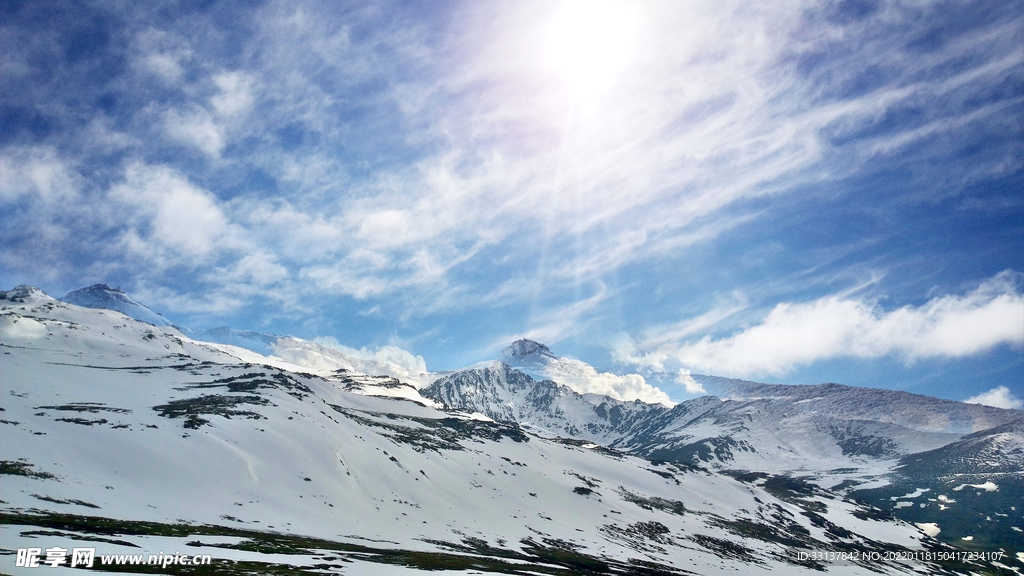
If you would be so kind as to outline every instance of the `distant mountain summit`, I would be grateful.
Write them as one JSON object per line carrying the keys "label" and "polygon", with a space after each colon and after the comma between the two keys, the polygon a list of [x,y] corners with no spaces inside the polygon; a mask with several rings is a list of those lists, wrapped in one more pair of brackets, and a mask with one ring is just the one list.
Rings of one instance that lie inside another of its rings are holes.
{"label": "distant mountain summit", "polygon": [[44,298],[49,299],[50,297],[42,290],[36,287],[27,285],[20,285],[9,291],[0,291],[0,301],[7,301],[15,303],[25,303]]}
{"label": "distant mountain summit", "polygon": [[499,360],[512,366],[536,364],[543,364],[550,360],[557,358],[546,345],[534,341],[529,339],[520,339],[515,341],[501,352]]}
{"label": "distant mountain summit", "polygon": [[693,375],[711,394],[737,401],[767,400],[799,406],[801,410],[837,418],[866,420],[895,424],[913,430],[963,435],[988,429],[1019,417],[1021,412],[977,404],[971,404],[901,391],[856,387],[832,383],[813,385],[792,385],[768,384],[711,376]]}
{"label": "distant mountain summit", "polygon": [[[504,349],[498,357],[498,361],[529,375],[538,381],[549,380],[570,388],[578,393],[588,396],[596,394],[602,398],[607,397],[620,401],[629,402],[638,399],[646,403],[659,403],[669,407],[675,404],[665,392],[647,383],[643,376],[636,374],[617,374],[610,372],[601,372],[586,362],[574,358],[557,356],[545,345],[529,339],[519,339]],[[594,403],[599,403],[603,400],[597,399]]]}
{"label": "distant mountain summit", "polygon": [[99,309],[108,309],[120,312],[132,318],[158,326],[173,326],[172,322],[159,313],[153,310],[129,296],[120,288],[113,288],[105,284],[95,284],[71,292],[59,299],[64,302],[88,308]]}
{"label": "distant mountain summit", "polygon": [[503,362],[494,362],[486,366],[463,369],[438,379],[420,391],[422,396],[433,400],[446,409],[478,413],[500,422],[516,422],[534,431],[550,435],[589,439],[607,443],[630,431],[633,425],[646,418],[660,414],[668,408],[640,401],[626,402],[599,395],[582,395],[568,387],[547,379],[539,380]]}

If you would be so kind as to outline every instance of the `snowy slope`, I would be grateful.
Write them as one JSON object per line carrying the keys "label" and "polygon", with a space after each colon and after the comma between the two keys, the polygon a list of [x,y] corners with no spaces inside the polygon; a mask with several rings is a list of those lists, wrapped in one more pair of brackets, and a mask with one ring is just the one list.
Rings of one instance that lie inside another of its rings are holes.
{"label": "snowy slope", "polygon": [[859,490],[853,493],[857,498],[889,511],[897,517],[931,527],[939,539],[977,549],[1001,547],[1011,554],[1024,553],[1024,430],[1024,417],[1016,421],[966,436],[958,441],[936,449],[906,456],[890,476],[887,486]]}
{"label": "snowy slope", "polygon": [[[27,287],[0,294],[0,335],[5,393],[1,399],[0,549],[62,542],[117,548],[129,543],[151,550],[196,544],[220,557],[311,566],[382,562],[415,568],[451,566],[521,573],[635,573],[642,567],[645,574],[804,573],[827,566],[797,553],[841,547],[848,550],[910,550],[936,546],[913,525],[877,518],[860,506],[809,486],[722,475],[697,468],[660,464],[583,442],[542,438],[513,423],[500,423],[436,409],[414,398],[382,398],[351,391],[372,384],[370,377],[344,373],[313,374],[285,369],[279,361],[256,362],[252,352],[195,342],[172,330],[134,321],[119,313],[68,305]],[[860,561],[833,568],[844,574],[903,573],[937,568],[917,562]],[[0,572],[31,574],[12,566],[14,555],[2,555]],[[402,383],[379,378],[382,388],[402,388]],[[258,548],[244,543],[270,538],[274,544]],[[95,536],[98,522],[105,526],[102,539]],[[330,548],[329,555],[306,548]]]}

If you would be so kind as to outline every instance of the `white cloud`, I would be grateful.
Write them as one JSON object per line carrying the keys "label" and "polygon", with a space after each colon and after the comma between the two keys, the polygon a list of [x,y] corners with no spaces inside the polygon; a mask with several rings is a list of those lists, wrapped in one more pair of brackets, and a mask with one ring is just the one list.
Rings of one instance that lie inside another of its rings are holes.
{"label": "white cloud", "polygon": [[680,369],[676,375],[676,381],[684,386],[685,391],[689,394],[705,394],[707,393],[703,386],[694,380],[690,374],[690,370]]}
{"label": "white cloud", "polygon": [[213,77],[213,81],[219,91],[211,99],[211,105],[216,113],[223,116],[233,116],[246,113],[253,107],[254,97],[252,93],[254,82],[250,76],[244,73],[235,71],[236,72],[223,72]]}
{"label": "white cloud", "polygon": [[342,345],[334,337],[322,337],[309,341],[291,337],[280,339],[272,345],[274,354],[291,363],[317,370],[333,370],[344,369],[359,373],[375,375],[388,375],[419,387],[429,383],[430,377],[423,358],[396,346],[388,345],[375,348],[364,348],[356,349]]}
{"label": "white cloud", "polygon": [[149,28],[136,35],[134,42],[134,63],[136,67],[156,76],[166,83],[172,85],[179,83],[184,75],[184,65],[191,60],[193,53],[185,39],[178,35],[153,28]]}
{"label": "white cloud", "polygon": [[204,109],[198,107],[184,113],[173,109],[166,112],[164,119],[165,126],[168,136],[181,143],[195,147],[212,158],[218,158],[225,145],[225,137],[222,129],[215,121],[211,114]]}
{"label": "white cloud", "polygon": [[1016,397],[1013,394],[1006,386],[999,386],[981,394],[969,398],[963,401],[966,403],[979,404],[994,407],[1019,410],[1024,409],[1024,400]]}
{"label": "white cloud", "polygon": [[324,292],[346,294],[360,300],[389,291],[394,285],[385,279],[363,274],[358,269],[350,270],[342,262],[338,265],[303,268],[299,273],[300,278],[311,283],[319,290]]}
{"label": "white cloud", "polygon": [[599,372],[589,364],[573,358],[557,358],[546,362],[541,368],[543,375],[582,394],[590,393],[609,396],[622,401],[632,401],[637,399],[650,403],[661,403],[671,407],[675,404],[662,390],[649,384],[642,375],[636,374],[619,375],[607,372]]}
{"label": "white cloud", "polygon": [[36,147],[4,149],[0,157],[0,198],[5,203],[27,196],[35,198],[47,203],[68,201],[77,198],[83,179],[61,158],[53,147],[47,146]]}
{"label": "white cloud", "polygon": [[707,336],[695,342],[667,343],[649,351],[631,344],[617,353],[619,359],[662,369],[669,364],[688,366],[724,375],[744,376],[785,374],[798,366],[841,357],[874,358],[895,354],[909,361],[933,357],[953,358],[973,355],[1003,344],[1019,345],[1024,343],[1024,298],[1019,289],[1019,277],[1004,271],[965,295],[937,297],[918,307],[907,306],[888,312],[872,301],[832,296],[805,303],[780,303],[759,323],[729,337],[715,339]]}
{"label": "white cloud", "polygon": [[216,283],[230,281],[229,286],[237,286],[241,284],[264,287],[275,284],[289,277],[287,268],[281,265],[273,254],[261,251],[247,255],[236,261],[232,262],[230,266],[217,268],[207,279]]}
{"label": "white cloud", "polygon": [[[191,317],[205,323],[209,322],[211,317],[228,314],[237,311],[246,305],[246,301],[235,294],[229,294],[222,290],[205,291],[200,294],[192,293],[183,294],[177,291],[142,281],[132,290],[132,296],[157,310],[172,312],[176,315],[176,319],[181,319],[182,315]],[[182,322],[188,326],[191,322]]]}
{"label": "white cloud", "polygon": [[240,244],[233,236],[234,230],[210,193],[194,185],[180,172],[165,166],[152,166],[135,162],[126,169],[124,182],[112,187],[109,193],[111,199],[133,209],[123,214],[129,227],[122,237],[126,246],[134,252],[159,260],[169,258],[180,261],[180,258],[201,259],[223,250],[237,249]]}
{"label": "white cloud", "polygon": [[[216,266],[226,291],[235,283],[296,277],[295,291],[398,297],[409,314],[428,314],[447,308],[514,306],[529,310],[528,334],[549,342],[590,329],[612,315],[613,298],[588,299],[586,288],[603,281],[618,289],[626,267],[667,254],[666,263],[692,245],[721,235],[777,205],[749,200],[851,175],[875,157],[901,158],[929,143],[965,141],[1014,118],[998,105],[977,105],[1020,66],[1016,20],[981,27],[928,51],[908,50],[893,38],[920,37],[935,6],[887,4],[876,17],[840,24],[821,18],[822,3],[800,0],[754,3],[729,0],[714,3],[638,2],[633,60],[584,107],[551,61],[542,41],[558,5],[549,2],[465,3],[443,18],[417,19],[415,9],[381,10],[380,5],[340,8],[334,3],[271,2],[224,21],[199,11],[182,20],[135,11],[125,19],[133,74],[76,86],[57,84],[59,91],[102,90],[73,100],[117,102],[85,115],[92,127],[53,135],[75,162],[51,163],[44,154],[31,170],[9,169],[19,152],[3,149],[3,201],[35,195],[56,200],[78,185],[73,165],[102,183],[110,157],[162,158],[176,168],[179,206],[160,200],[132,202],[122,246],[180,263],[191,257],[209,283],[212,258],[239,243],[235,222],[253,242],[254,260]],[[739,299],[639,342],[638,350],[656,359],[747,305]],[[939,310],[949,326],[881,337],[898,354],[951,354],[949,332],[975,320]],[[813,309],[797,304],[779,309],[772,322],[803,314],[844,314],[848,322],[889,317],[873,303],[838,297]],[[22,101],[71,128],[79,109],[58,93],[30,90]],[[165,142],[151,143],[153,130],[216,161],[166,153]],[[780,359],[777,370],[831,354],[830,344],[811,342],[809,356]],[[32,60],[4,55],[5,70],[33,70]],[[248,29],[236,45],[222,23],[235,20]],[[33,241],[53,254],[72,243]],[[916,110],[908,123],[886,121],[905,109]],[[231,203],[219,203],[207,190],[235,195]],[[725,349],[729,340],[708,341],[709,352]],[[1005,171],[1020,166],[1014,155],[1001,162]],[[139,178],[130,184],[145,191],[154,186]],[[732,341],[739,348],[760,332]],[[971,157],[982,173],[992,167]]]}
{"label": "white cloud", "polygon": [[[268,3],[254,15],[255,33],[240,50],[247,55],[240,67],[211,59],[201,80],[184,71],[198,60],[188,39],[151,28],[135,35],[136,64],[170,82],[178,82],[189,101],[157,115],[162,130],[172,139],[219,160],[231,141],[262,143],[230,172],[263,171],[278,181],[280,205],[272,206],[244,198],[235,201],[230,217],[246,224],[278,262],[319,289],[364,298],[403,291],[418,298],[417,312],[456,306],[490,288],[459,279],[455,271],[467,262],[486,271],[491,263],[479,257],[484,248],[500,246],[487,254],[511,259],[519,249],[540,266],[520,266],[507,283],[533,286],[510,295],[523,304],[540,293],[562,291],[606,279],[619,268],[718,236],[753,217],[741,201],[844,174],[873,154],[889,154],[930,135],[958,132],[965,126],[944,119],[848,145],[849,157],[840,163],[822,134],[855,133],[903,102],[945,98],[980,78],[987,82],[1013,64],[1014,55],[984,58],[947,82],[885,83],[857,96],[818,102],[821,83],[791,69],[801,56],[831,42],[867,39],[850,54],[831,54],[830,87],[868,65],[903,67],[909,72],[935,69],[955,51],[939,51],[917,61],[882,45],[889,38],[867,33],[876,22],[808,25],[809,3],[795,0],[756,6],[727,2],[712,4],[646,3],[636,5],[638,33],[629,64],[584,111],[550,65],[543,40],[557,8],[544,2],[458,8],[444,46],[435,45],[428,28],[381,20],[379,8],[348,10],[342,19],[327,6]],[[404,161],[374,166],[370,175],[357,175],[379,157],[376,147],[392,138]],[[298,151],[275,146],[281,128],[295,129]],[[999,54],[978,39],[963,49],[975,54]],[[540,319],[542,339],[566,332]]]}

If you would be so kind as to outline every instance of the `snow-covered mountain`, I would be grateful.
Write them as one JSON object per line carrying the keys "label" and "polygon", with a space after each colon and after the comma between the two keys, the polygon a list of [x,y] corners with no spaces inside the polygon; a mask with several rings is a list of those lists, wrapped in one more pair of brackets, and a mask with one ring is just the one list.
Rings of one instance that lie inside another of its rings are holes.
{"label": "snow-covered mountain", "polygon": [[803,410],[834,417],[891,423],[915,430],[956,434],[967,434],[988,429],[1013,420],[1022,415],[1020,411],[947,400],[900,391],[854,387],[831,383],[816,385],[787,385],[767,384],[703,375],[693,375],[710,393],[735,400],[774,400],[798,406]]}
{"label": "snow-covered mountain", "polygon": [[171,322],[161,314],[134,299],[119,288],[112,288],[105,284],[96,284],[70,292],[59,300],[87,308],[115,310],[137,320],[159,326],[172,326]]}
{"label": "snow-covered mountain", "polygon": [[[517,422],[532,429],[572,436],[657,461],[702,466],[743,475],[752,471],[802,477],[816,485],[845,492],[874,504],[881,493],[880,506],[900,518],[919,522],[951,542],[966,538],[997,547],[1009,544],[1014,551],[1024,549],[1015,505],[1024,495],[1024,434],[1020,427],[1024,413],[887,390],[858,388],[832,384],[809,386],[770,385],[694,374],[697,383],[724,396],[725,400],[710,396],[687,401],[670,408],[656,404],[624,403],[598,395],[581,395],[551,380],[537,380],[503,362],[512,362],[535,374],[551,374],[560,360],[546,345],[518,340],[501,354],[502,362],[449,374],[421,392],[443,406],[482,413],[499,421]],[[975,486],[1001,485],[1001,495],[980,498],[988,492],[974,490],[981,501],[963,508],[969,517],[985,510],[986,526],[977,525],[960,514],[938,518],[928,511],[944,511],[951,507],[934,498],[909,506],[903,495],[916,492],[914,486],[936,486],[951,490],[966,477]]]}
{"label": "snow-covered mountain", "polygon": [[662,413],[666,408],[660,404],[650,404],[639,401],[625,402],[604,396],[580,394],[572,389],[549,380],[538,380],[502,362],[493,362],[488,364],[458,371],[440,378],[420,391],[423,396],[434,400],[447,409],[478,413],[497,421],[518,423],[540,434],[586,439],[608,445],[645,418]]}
{"label": "snow-covered mountain", "polygon": [[[584,396],[551,380],[538,381],[500,361],[486,366],[467,369],[440,378],[420,393],[447,408],[479,413],[498,421],[515,422],[542,433],[574,437],[656,459],[688,464],[700,464],[722,469],[752,469],[779,472],[822,473],[841,467],[851,474],[876,475],[887,470],[900,456],[943,446],[960,438],[955,434],[913,430],[896,424],[856,418],[842,418],[784,400],[767,399],[723,401],[711,396],[687,401],[672,408],[638,401],[628,402],[592,395]],[[1010,410],[1004,419],[1016,417]]]}
{"label": "snow-covered mountain", "polygon": [[498,360],[529,374],[529,367],[535,367],[539,372],[548,363],[559,359],[547,346],[528,339],[520,339],[515,341],[501,352]]}
{"label": "snow-covered mountain", "polygon": [[[968,572],[997,569],[990,561],[935,563],[867,555],[948,549],[915,527],[795,478],[766,474],[722,474],[706,468],[654,461],[583,440],[546,437],[518,424],[437,408],[400,381],[345,372],[312,371],[232,346],[197,342],[171,328],[136,321],[116,312],[84,308],[54,300],[35,288],[0,292],[0,344],[5,392],[0,405],[0,572],[32,575],[36,569],[15,567],[15,549],[93,546],[99,555],[173,551],[214,556],[217,573],[392,573],[416,569],[528,574],[798,574],[835,568],[846,574]],[[595,405],[587,399],[566,394],[555,384],[545,384],[550,407]],[[491,384],[509,388],[531,384],[507,368],[492,367]],[[842,567],[812,554],[825,549],[851,552]],[[369,395],[383,389],[402,391],[393,398]]]}

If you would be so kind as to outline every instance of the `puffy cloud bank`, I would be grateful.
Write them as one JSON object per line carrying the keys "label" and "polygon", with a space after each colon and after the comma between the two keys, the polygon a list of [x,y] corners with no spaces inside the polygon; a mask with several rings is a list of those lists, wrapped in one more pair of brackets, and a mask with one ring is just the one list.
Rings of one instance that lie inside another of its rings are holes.
{"label": "puffy cloud bank", "polygon": [[574,358],[557,358],[546,363],[541,369],[544,376],[569,387],[582,394],[600,394],[624,401],[640,400],[649,403],[660,403],[671,407],[675,404],[664,391],[649,384],[642,375],[636,374],[619,375],[608,372],[599,372],[592,366]]}
{"label": "puffy cloud bank", "polygon": [[994,407],[1012,409],[1024,409],[1024,400],[1016,397],[1013,394],[1006,386],[999,386],[981,394],[972,397],[965,400],[966,403],[980,404]]}
{"label": "puffy cloud bank", "polygon": [[429,383],[430,377],[423,358],[398,347],[389,345],[370,349],[365,347],[357,349],[342,345],[334,338],[317,338],[315,342],[292,337],[278,339],[272,346],[275,355],[289,362],[315,370],[332,370],[342,369],[365,374],[391,376],[409,384],[420,387]]}
{"label": "puffy cloud bank", "polygon": [[619,351],[619,359],[663,369],[666,365],[679,364],[715,373],[735,376],[778,375],[787,373],[799,366],[842,357],[869,358],[897,356],[909,361],[927,358],[953,358],[974,355],[1004,344],[1017,345],[1024,343],[1024,296],[1021,292],[1019,274],[1004,272],[989,279],[967,294],[936,297],[920,306],[907,306],[887,311],[873,300],[831,296],[804,303],[780,303],[759,323],[730,336],[717,339],[707,336],[695,341],[662,343],[652,350],[633,349]]}

